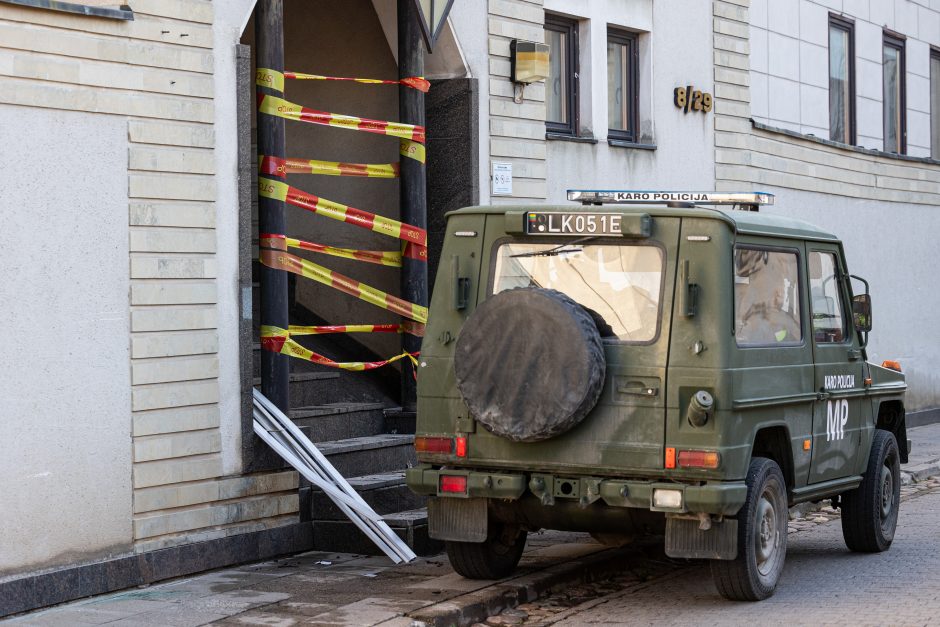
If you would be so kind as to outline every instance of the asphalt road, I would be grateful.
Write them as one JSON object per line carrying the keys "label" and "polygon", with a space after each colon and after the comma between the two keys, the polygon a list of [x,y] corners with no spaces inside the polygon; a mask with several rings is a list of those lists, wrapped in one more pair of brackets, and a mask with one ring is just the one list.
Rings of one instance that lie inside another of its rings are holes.
{"label": "asphalt road", "polygon": [[683,565],[641,584],[631,584],[569,609],[549,622],[558,625],[814,625],[940,625],[940,491],[936,488],[911,497],[901,504],[898,530],[892,547],[882,554],[853,554],[845,548],[838,519],[791,533],[785,570],[774,596],[760,603],[728,602],[717,595],[706,564],[695,562]]}

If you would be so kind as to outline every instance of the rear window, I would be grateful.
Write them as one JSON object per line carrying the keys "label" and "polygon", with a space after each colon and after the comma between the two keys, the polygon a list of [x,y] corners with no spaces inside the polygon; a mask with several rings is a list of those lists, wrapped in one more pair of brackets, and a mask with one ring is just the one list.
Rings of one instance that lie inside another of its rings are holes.
{"label": "rear window", "polygon": [[497,250],[493,289],[493,294],[513,288],[538,287],[561,291],[583,306],[594,317],[602,336],[635,343],[649,343],[657,338],[664,258],[661,248],[648,245],[611,245],[568,243],[514,242],[501,244]]}

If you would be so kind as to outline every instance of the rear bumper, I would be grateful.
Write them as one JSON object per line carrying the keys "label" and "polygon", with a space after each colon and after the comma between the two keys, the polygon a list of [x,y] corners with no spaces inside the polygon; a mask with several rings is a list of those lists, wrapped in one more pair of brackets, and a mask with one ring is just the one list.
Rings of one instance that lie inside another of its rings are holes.
{"label": "rear bumper", "polygon": [[[736,514],[745,501],[747,489],[744,481],[710,482],[700,485],[642,480],[608,479],[589,477],[556,477],[544,474],[528,475],[517,473],[491,472],[480,470],[453,469],[443,470],[434,469],[429,465],[421,465],[407,470],[406,481],[410,489],[418,494],[448,498],[464,498],[477,497],[508,500],[517,500],[528,492],[539,498],[545,506],[553,505],[556,500],[574,500],[586,505],[601,500],[611,507],[627,507],[674,513],[704,513],[729,516]],[[441,474],[465,476],[467,480],[467,492],[462,494],[440,492],[440,478]],[[673,508],[654,507],[653,496],[655,490],[681,491],[681,506]],[[556,488],[565,483],[572,487],[569,495]]]}

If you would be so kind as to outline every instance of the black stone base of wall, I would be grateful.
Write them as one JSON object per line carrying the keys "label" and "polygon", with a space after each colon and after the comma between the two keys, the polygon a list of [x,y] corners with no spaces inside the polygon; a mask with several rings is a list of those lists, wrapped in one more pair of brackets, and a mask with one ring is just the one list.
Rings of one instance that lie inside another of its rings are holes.
{"label": "black stone base of wall", "polygon": [[906,427],[910,428],[932,424],[940,423],[940,408],[934,408],[930,409],[922,410],[911,412],[907,412],[905,418]]}
{"label": "black stone base of wall", "polygon": [[214,569],[263,560],[313,549],[312,523],[297,523],[287,526],[173,547],[19,578],[0,583],[0,617],[58,604],[82,598]]}

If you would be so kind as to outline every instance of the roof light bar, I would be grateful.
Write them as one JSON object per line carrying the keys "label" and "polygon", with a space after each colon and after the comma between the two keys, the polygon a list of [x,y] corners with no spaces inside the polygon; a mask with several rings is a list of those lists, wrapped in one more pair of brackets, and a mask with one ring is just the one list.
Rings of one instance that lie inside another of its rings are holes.
{"label": "roof light bar", "polygon": [[615,190],[567,190],[568,200],[580,202],[584,204],[668,204],[673,203],[703,205],[744,205],[757,206],[774,204],[774,195],[766,192],[693,192],[671,191]]}

